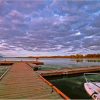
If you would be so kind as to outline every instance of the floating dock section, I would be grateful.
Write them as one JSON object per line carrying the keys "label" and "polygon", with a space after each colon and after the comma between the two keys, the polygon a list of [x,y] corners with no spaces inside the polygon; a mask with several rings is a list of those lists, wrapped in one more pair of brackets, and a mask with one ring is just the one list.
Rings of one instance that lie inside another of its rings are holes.
{"label": "floating dock section", "polygon": [[11,65],[15,63],[20,62],[29,63],[39,65],[44,65],[44,63],[43,62],[35,61],[0,61],[0,65]]}
{"label": "floating dock section", "polygon": [[85,73],[96,72],[100,72],[100,66],[93,66],[91,67],[83,67],[71,68],[67,68],[55,70],[50,70],[46,71],[48,70],[44,71],[36,71],[43,76],[53,76],[66,75],[76,75]]}

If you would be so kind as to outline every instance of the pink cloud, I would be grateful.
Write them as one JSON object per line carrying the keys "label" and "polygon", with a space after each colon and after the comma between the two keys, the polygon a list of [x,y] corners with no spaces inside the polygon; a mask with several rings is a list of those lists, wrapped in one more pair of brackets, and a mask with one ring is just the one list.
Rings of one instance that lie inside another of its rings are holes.
{"label": "pink cloud", "polygon": [[3,23],[4,18],[0,16],[0,23]]}
{"label": "pink cloud", "polygon": [[9,14],[11,16],[15,18],[18,17],[23,17],[23,16],[20,12],[16,10],[12,10]]}
{"label": "pink cloud", "polygon": [[0,0],[0,5],[4,4],[5,1],[4,0]]}
{"label": "pink cloud", "polygon": [[38,8],[40,6],[45,4],[45,0],[17,0],[13,3],[17,3],[14,5],[16,5],[22,8],[23,9],[28,9],[32,8],[34,10]]}

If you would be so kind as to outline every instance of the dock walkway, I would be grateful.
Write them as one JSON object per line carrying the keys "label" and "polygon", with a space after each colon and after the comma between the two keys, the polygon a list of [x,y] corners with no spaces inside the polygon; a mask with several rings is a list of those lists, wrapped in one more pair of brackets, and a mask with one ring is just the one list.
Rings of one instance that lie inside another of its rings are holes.
{"label": "dock walkway", "polygon": [[93,66],[91,67],[83,67],[71,68],[67,68],[55,70],[50,70],[40,71],[36,71],[43,76],[53,76],[66,75],[74,75],[87,73],[94,72],[100,72],[100,66]]}
{"label": "dock walkway", "polygon": [[32,69],[27,63],[23,62],[18,62],[14,64],[13,64],[10,69],[7,73],[3,78],[3,79],[0,80],[0,99],[62,99],[62,97],[55,91],[52,92],[52,88],[42,80],[36,72],[32,70]]}

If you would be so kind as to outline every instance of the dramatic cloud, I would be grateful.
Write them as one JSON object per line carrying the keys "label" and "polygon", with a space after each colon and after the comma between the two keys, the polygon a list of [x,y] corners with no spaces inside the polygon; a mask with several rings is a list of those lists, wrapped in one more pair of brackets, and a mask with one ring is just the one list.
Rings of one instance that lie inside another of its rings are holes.
{"label": "dramatic cloud", "polygon": [[47,0],[0,0],[0,54],[2,54],[6,56],[18,56],[23,55],[21,56],[32,55],[63,55],[81,53],[100,53],[100,41],[99,43],[100,37],[100,1],[98,0]]}

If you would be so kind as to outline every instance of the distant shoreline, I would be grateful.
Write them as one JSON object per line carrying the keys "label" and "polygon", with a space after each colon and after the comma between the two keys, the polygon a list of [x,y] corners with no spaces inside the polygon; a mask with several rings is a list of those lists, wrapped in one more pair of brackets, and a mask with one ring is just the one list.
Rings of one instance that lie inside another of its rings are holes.
{"label": "distant shoreline", "polygon": [[37,58],[35,59],[44,58],[71,58],[69,59],[73,58],[71,59],[82,58],[80,59],[89,58],[100,58],[100,54],[90,54],[84,55],[80,54],[76,54],[76,55],[62,56],[28,56],[24,57],[20,56],[21,57],[17,56],[19,57],[0,57],[1,58]]}

